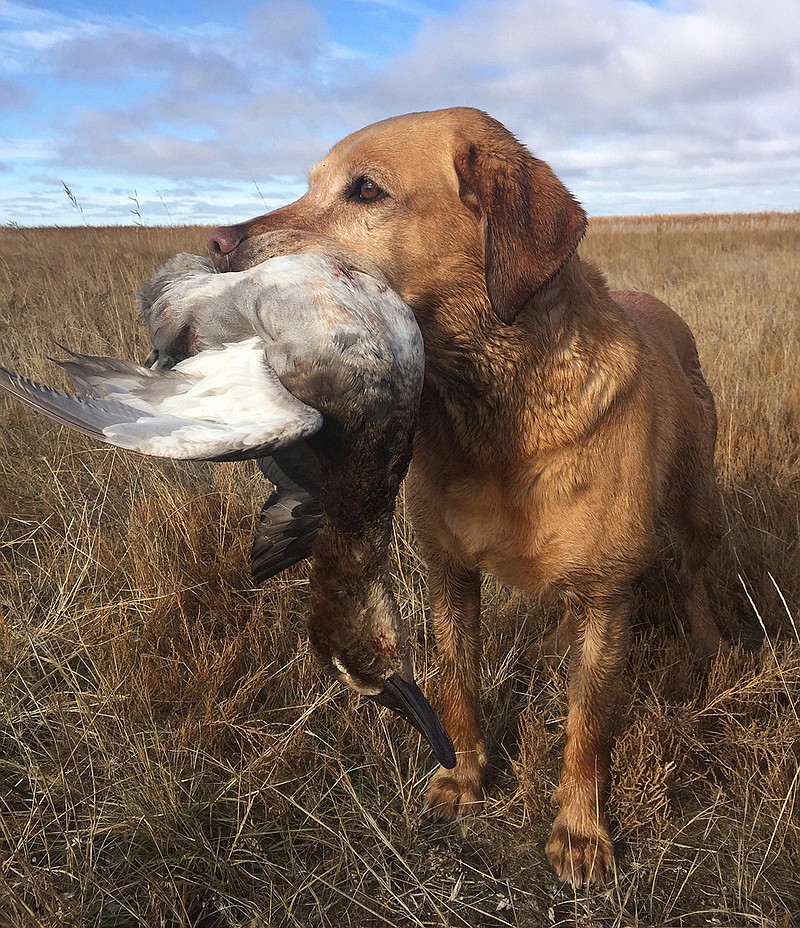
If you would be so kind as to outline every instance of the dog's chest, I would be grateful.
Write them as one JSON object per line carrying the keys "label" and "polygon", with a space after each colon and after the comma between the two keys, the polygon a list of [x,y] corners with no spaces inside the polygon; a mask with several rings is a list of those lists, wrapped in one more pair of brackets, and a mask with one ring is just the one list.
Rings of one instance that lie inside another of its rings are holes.
{"label": "dog's chest", "polygon": [[602,547],[598,520],[590,518],[599,501],[585,492],[586,471],[575,456],[565,452],[527,460],[518,469],[481,467],[464,454],[425,454],[431,449],[425,446],[412,462],[412,494],[419,496],[425,503],[415,510],[425,523],[426,533],[459,563],[492,574],[504,583],[539,595],[561,580],[572,564],[590,562],[592,546]]}
{"label": "dog's chest", "polygon": [[442,547],[464,564],[489,572],[505,583],[537,593],[549,580],[542,568],[549,562],[548,552],[556,539],[540,531],[532,512],[532,500],[527,500],[528,506],[520,506],[507,486],[482,476],[468,477],[462,476],[443,485],[436,505],[435,530]]}
{"label": "dog's chest", "polygon": [[447,482],[443,485],[441,497],[440,519],[451,540],[470,561],[479,562],[486,552],[502,545],[507,536],[512,533],[512,520],[508,512],[504,495],[499,487],[482,477],[460,477]]}

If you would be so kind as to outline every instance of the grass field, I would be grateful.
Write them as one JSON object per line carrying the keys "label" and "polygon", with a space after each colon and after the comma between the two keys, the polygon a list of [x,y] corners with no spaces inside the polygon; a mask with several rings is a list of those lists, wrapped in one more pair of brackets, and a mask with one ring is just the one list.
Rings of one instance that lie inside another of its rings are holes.
{"label": "grass field", "polygon": [[[515,592],[485,583],[485,712],[493,761],[485,806],[475,817],[445,828],[421,819],[421,799],[434,763],[418,736],[399,720],[319,677],[305,641],[306,569],[301,566],[255,590],[246,564],[253,527],[267,487],[252,465],[193,465],[154,461],[93,445],[0,397],[0,927],[5,928],[312,926],[716,926],[760,928],[800,926],[800,279],[800,214],[757,215],[594,220],[582,253],[604,266],[614,286],[651,290],[674,306],[694,328],[720,416],[718,467],[726,504],[728,536],[712,566],[712,594],[720,623],[739,644],[701,677],[695,670],[666,588],[643,592],[624,688],[609,805],[620,854],[615,883],[604,891],[575,892],[556,883],[543,856],[564,733],[565,679],[527,667],[525,652],[545,631],[549,618]],[[0,363],[58,386],[64,381],[45,356],[59,353],[55,341],[87,353],[143,358],[149,347],[131,295],[158,263],[179,250],[204,250],[204,229],[8,229],[0,230]],[[398,600],[417,641],[418,679],[435,704],[438,695],[435,649],[425,617],[424,573],[402,516],[394,540]]]}

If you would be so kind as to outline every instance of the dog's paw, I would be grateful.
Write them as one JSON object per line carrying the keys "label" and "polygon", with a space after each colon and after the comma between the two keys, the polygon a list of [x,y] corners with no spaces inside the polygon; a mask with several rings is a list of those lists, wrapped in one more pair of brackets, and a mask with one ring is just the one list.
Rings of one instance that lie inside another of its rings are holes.
{"label": "dog's paw", "polygon": [[614,868],[614,855],[612,842],[607,830],[601,823],[595,822],[591,828],[578,830],[569,828],[560,814],[556,819],[547,846],[547,856],[550,864],[558,877],[577,888],[589,884],[604,884],[611,878]]}
{"label": "dog's paw", "polygon": [[440,768],[431,782],[426,795],[424,810],[427,817],[437,822],[449,822],[476,811],[482,800],[482,790],[479,776],[466,777],[455,771],[450,771]]}

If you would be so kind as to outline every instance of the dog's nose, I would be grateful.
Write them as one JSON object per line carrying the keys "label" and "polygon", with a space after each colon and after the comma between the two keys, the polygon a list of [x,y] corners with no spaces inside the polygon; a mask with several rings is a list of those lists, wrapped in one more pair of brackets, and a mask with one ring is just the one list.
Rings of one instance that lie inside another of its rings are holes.
{"label": "dog's nose", "polygon": [[216,266],[221,269],[224,259],[240,244],[244,237],[242,226],[222,226],[213,230],[209,237],[208,244],[210,255]]}

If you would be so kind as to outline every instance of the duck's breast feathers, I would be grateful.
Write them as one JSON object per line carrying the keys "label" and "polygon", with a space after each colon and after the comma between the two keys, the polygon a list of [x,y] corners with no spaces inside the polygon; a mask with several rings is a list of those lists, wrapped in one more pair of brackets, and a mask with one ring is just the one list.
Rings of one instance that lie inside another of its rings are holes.
{"label": "duck's breast feathers", "polygon": [[167,371],[154,372],[131,363],[110,359],[104,376],[104,359],[91,357],[83,371],[81,355],[71,355],[67,369],[79,385],[88,384],[92,394],[83,397],[67,395],[0,368],[0,386],[53,419],[110,444],[151,455],[187,459],[232,460],[258,457],[307,439],[322,426],[322,414],[291,396],[265,361],[261,339],[253,338],[217,350],[205,351]]}
{"label": "duck's breast feathers", "polygon": [[353,268],[339,257],[318,252],[276,256],[244,271],[218,274],[206,259],[188,255],[176,255],[139,290],[141,311],[150,329],[151,341],[160,354],[186,357],[186,345],[198,350],[221,347],[226,343],[257,335],[264,340],[267,356],[279,375],[307,352],[336,353],[337,342],[354,336],[365,348],[392,358],[394,363],[413,369],[419,366],[422,353],[421,337],[410,309],[383,280]]}
{"label": "duck's breast feathers", "polygon": [[410,308],[385,282],[349,267],[330,255],[309,253],[276,257],[245,271],[228,276],[242,277],[242,296],[238,303],[249,308],[253,329],[263,338],[270,363],[281,376],[306,368],[310,362],[319,368],[344,362],[362,368],[365,375],[380,378],[389,376],[400,384],[408,383],[412,392],[421,384],[424,361],[422,337]]}

